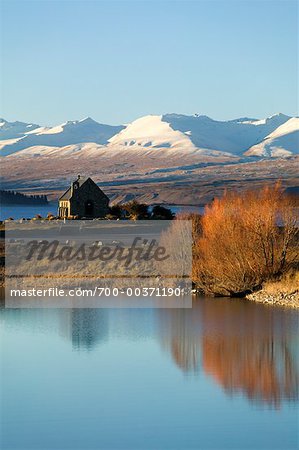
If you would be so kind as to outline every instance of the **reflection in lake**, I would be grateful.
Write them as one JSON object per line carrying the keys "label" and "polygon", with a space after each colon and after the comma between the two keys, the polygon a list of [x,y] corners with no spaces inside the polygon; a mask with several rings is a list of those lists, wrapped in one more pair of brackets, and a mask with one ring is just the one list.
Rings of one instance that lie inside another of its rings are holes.
{"label": "reflection in lake", "polygon": [[163,345],[169,349],[176,364],[184,370],[197,372],[201,368],[206,374],[210,376],[230,394],[237,393],[241,391],[251,400],[255,400],[278,406],[281,400],[298,400],[299,375],[298,328],[298,314],[294,312],[252,304],[247,304],[240,300],[220,300],[202,300],[190,310],[177,310],[163,311],[161,323]]}
{"label": "reflection in lake", "polygon": [[[298,312],[279,308],[271,308],[239,300],[217,299],[200,299],[194,302],[192,309],[21,309],[0,311],[2,335],[2,386],[3,390],[1,406],[5,410],[3,448],[151,448],[155,449],[172,448],[297,448],[299,365],[298,336]],[[59,432],[51,434],[52,420]],[[34,423],[35,433],[29,432]],[[144,435],[149,437],[144,446]],[[215,434],[211,429],[221,430]],[[260,433],[254,433],[257,426]]]}
{"label": "reflection in lake", "polygon": [[65,312],[69,313],[62,324],[61,329],[65,336],[71,340],[74,349],[92,350],[97,344],[106,340],[108,333],[108,318],[105,309],[73,309]]}

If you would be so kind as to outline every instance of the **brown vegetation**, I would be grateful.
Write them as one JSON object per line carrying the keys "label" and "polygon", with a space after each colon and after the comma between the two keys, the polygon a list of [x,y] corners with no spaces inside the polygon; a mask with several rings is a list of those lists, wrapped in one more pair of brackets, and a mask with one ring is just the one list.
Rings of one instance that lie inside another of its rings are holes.
{"label": "brown vegetation", "polygon": [[226,192],[221,199],[216,199],[207,207],[201,223],[203,231],[194,244],[193,278],[196,285],[199,289],[208,294],[225,295],[243,294],[259,288],[265,281],[277,279],[298,265],[298,211],[292,198],[283,193],[279,183],[274,188],[266,187],[259,191],[248,191],[240,194],[236,193]]}
{"label": "brown vegetation", "polygon": [[266,292],[270,294],[275,294],[279,292],[286,294],[293,294],[298,293],[299,295],[299,273],[298,271],[294,273],[291,273],[293,272],[288,273],[281,279],[277,281],[269,281],[264,284],[263,289]]}
{"label": "brown vegetation", "polygon": [[[214,200],[210,205],[206,207],[204,217],[197,214],[179,214],[176,220],[164,240],[169,248],[183,242],[187,228],[179,226],[178,221],[192,220],[193,256],[192,279],[197,289],[205,294],[231,296],[247,294],[261,288],[264,283],[276,282],[286,275],[299,269],[299,252],[298,248],[299,232],[298,199],[285,194],[278,182],[274,187],[265,186],[260,191],[252,190],[244,192],[226,192],[222,198]],[[299,289],[298,280],[295,275],[292,279],[292,288]]]}
{"label": "brown vegetation", "polygon": [[273,281],[268,281],[263,284],[262,290],[252,293],[246,296],[246,298],[252,301],[263,303],[269,305],[287,306],[288,307],[299,308],[299,271],[292,272],[292,270],[280,279]]}

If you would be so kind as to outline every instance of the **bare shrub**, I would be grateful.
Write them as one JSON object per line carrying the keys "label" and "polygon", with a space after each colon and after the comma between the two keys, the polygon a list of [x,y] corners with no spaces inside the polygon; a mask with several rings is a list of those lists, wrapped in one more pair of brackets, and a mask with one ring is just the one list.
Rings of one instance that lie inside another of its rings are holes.
{"label": "bare shrub", "polygon": [[276,184],[273,188],[266,186],[260,191],[247,191],[243,193],[226,192],[221,199],[215,199],[211,205],[207,207],[202,222],[202,235],[195,244],[196,250],[194,257],[193,277],[197,287],[207,293],[222,295],[231,295],[251,291],[259,287],[264,281],[276,279],[298,264],[298,211],[290,197],[283,193],[280,184]]}

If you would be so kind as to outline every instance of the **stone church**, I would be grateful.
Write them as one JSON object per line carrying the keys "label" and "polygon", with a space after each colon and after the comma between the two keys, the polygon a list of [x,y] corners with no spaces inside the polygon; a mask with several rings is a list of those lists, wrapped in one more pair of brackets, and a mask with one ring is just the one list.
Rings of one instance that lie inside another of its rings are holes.
{"label": "stone church", "polygon": [[83,217],[90,218],[98,218],[105,217],[109,210],[109,198],[104,193],[90,177],[86,178],[79,176],[74,182],[72,182],[69,188],[59,199],[59,203],[58,214],[60,218],[70,218],[74,217],[83,218]]}

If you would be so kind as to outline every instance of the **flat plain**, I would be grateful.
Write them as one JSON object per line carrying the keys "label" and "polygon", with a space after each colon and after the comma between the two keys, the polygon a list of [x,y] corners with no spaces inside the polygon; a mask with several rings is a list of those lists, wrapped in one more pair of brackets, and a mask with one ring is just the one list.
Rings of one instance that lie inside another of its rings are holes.
{"label": "flat plain", "polygon": [[281,179],[283,186],[287,188],[299,186],[298,168],[299,164],[299,156],[281,159],[268,158],[268,159],[205,156],[166,150],[161,149],[156,151],[150,150],[141,154],[136,155],[134,151],[126,152],[120,150],[110,151],[106,150],[95,156],[77,157],[75,155],[52,158],[48,156],[32,156],[13,158],[1,158],[1,188],[15,190],[26,193],[47,194],[50,200],[54,200],[69,187],[69,183],[79,174],[92,177],[110,198],[113,203],[129,201],[134,198],[149,204],[160,203],[176,205],[203,205],[209,202],[215,197],[221,196],[224,190],[258,188],[266,183],[272,184]]}

